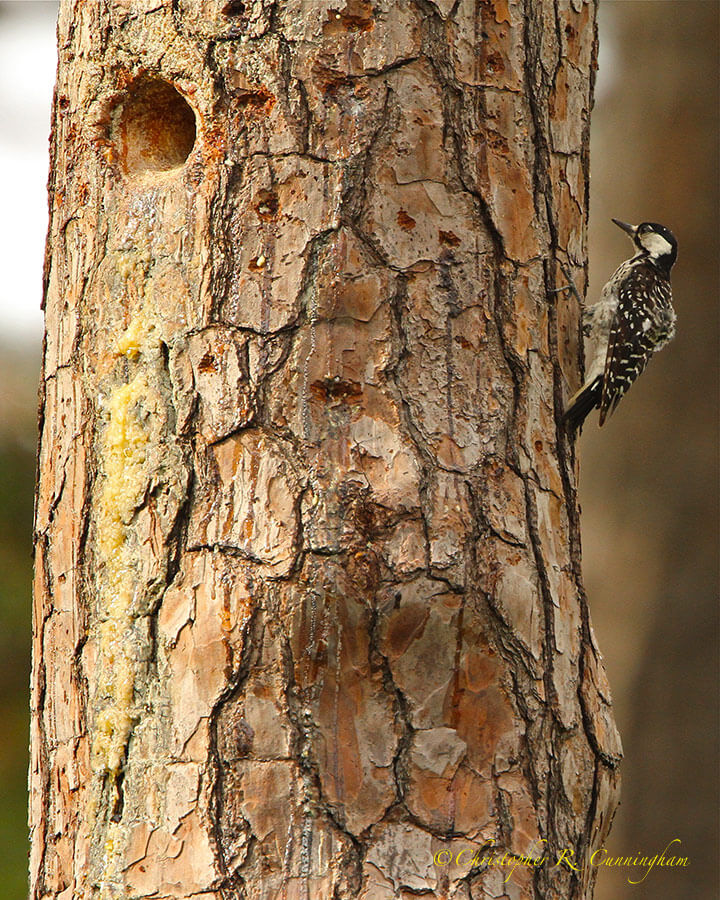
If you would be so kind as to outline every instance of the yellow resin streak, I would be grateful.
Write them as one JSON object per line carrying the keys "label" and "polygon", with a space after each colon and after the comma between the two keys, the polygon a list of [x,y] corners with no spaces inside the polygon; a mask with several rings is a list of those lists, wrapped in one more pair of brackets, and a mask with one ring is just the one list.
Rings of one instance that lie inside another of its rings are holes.
{"label": "yellow resin streak", "polygon": [[128,302],[139,295],[140,303],[125,329],[117,337],[111,353],[127,359],[134,373],[127,382],[110,387],[106,404],[107,422],[98,451],[99,482],[96,503],[95,551],[98,564],[98,607],[97,674],[93,706],[97,710],[92,727],[91,766],[97,781],[87,811],[89,829],[98,837],[102,832],[102,875],[87,895],[88,900],[110,900],[123,891],[124,850],[127,839],[127,826],[109,817],[101,826],[97,819],[102,792],[110,786],[117,792],[117,778],[125,762],[130,735],[140,712],[134,698],[145,649],[141,644],[143,629],[138,629],[147,587],[141,573],[144,555],[143,534],[137,516],[142,507],[157,464],[159,432],[165,417],[165,403],[155,386],[159,373],[160,326],[152,281],[148,277],[146,260],[128,262],[121,257],[116,267],[128,284]]}
{"label": "yellow resin streak", "polygon": [[99,694],[110,697],[110,702],[97,716],[93,746],[94,769],[117,774],[121,765],[132,723],[135,673],[135,650],[129,639],[132,632],[133,602],[137,576],[133,561],[133,549],[128,542],[128,531],[134,513],[141,502],[147,483],[146,459],[149,436],[138,416],[138,405],[147,399],[150,391],[146,375],[142,372],[130,382],[115,389],[109,399],[109,422],[104,435],[101,458],[104,480],[98,503],[97,550],[104,571],[103,620],[100,626],[100,652],[101,666],[98,688]]}
{"label": "yellow resin streak", "polygon": [[157,355],[159,343],[152,282],[144,285],[144,302],[116,341],[114,352],[136,363],[141,370],[128,382],[112,389],[107,402],[108,422],[103,436],[98,463],[103,477],[97,504],[96,549],[100,572],[99,671],[96,696],[103,705],[95,720],[92,747],[92,762],[95,773],[117,775],[122,765],[135,715],[134,696],[139,651],[133,631],[137,602],[136,592],[141,589],[137,566],[139,548],[134,540],[133,517],[142,504],[151,475],[146,464],[151,441],[151,417],[162,408],[162,400],[148,379],[153,374],[153,358]]}

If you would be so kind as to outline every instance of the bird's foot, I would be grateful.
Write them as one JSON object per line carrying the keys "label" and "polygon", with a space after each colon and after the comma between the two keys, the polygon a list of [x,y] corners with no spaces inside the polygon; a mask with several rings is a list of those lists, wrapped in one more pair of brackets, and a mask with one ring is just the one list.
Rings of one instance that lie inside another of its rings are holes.
{"label": "bird's foot", "polygon": [[570,290],[582,308],[583,304],[583,300],[575,284],[569,269],[565,264],[560,263],[561,270],[568,283],[559,287],[550,290],[551,295],[552,294],[564,293]]}

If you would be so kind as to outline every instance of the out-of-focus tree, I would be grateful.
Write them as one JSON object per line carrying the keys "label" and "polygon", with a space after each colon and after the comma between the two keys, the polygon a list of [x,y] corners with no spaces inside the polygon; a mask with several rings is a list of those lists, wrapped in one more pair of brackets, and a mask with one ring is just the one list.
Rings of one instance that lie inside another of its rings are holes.
{"label": "out-of-focus tree", "polygon": [[4,848],[0,860],[0,893],[12,899],[25,896],[27,885],[27,748],[28,712],[27,693],[30,665],[30,589],[31,585],[33,484],[35,475],[36,435],[36,391],[39,354],[0,341],[0,573],[0,702],[3,713],[0,743],[0,845]]}

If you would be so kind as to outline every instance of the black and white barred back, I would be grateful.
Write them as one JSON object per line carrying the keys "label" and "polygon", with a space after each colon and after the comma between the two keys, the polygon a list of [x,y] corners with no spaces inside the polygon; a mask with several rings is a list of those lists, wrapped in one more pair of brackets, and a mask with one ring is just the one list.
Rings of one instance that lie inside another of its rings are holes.
{"label": "black and white barred back", "polygon": [[677,255],[677,241],[668,229],[656,223],[643,223],[636,227],[613,220],[630,235],[638,251],[635,256],[621,264],[603,290],[599,303],[583,311],[583,330],[594,343],[594,353],[588,358],[587,377],[583,386],[571,399],[563,418],[571,430],[578,429],[592,409],[600,408],[600,426],[614,410],[628,389],[644,370],[653,354],[674,337],[676,316],[672,306],[670,272]]}
{"label": "black and white barred back", "polygon": [[630,268],[630,273],[618,284],[618,305],[610,330],[602,386],[599,422],[600,426],[614,410],[634,381],[641,375],[653,354],[659,350],[674,337],[676,316],[672,306],[671,280],[660,273],[651,262],[641,262]]}

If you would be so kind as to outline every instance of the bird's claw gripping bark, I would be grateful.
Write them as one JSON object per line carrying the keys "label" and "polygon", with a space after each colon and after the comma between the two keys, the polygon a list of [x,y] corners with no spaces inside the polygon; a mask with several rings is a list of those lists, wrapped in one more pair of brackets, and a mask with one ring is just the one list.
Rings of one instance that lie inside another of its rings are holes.
{"label": "bird's claw gripping bark", "polygon": [[569,268],[564,263],[560,263],[560,268],[568,283],[559,287],[550,290],[550,294],[556,294],[568,291],[571,291],[577,300],[581,307],[584,305],[583,300],[575,284]]}

